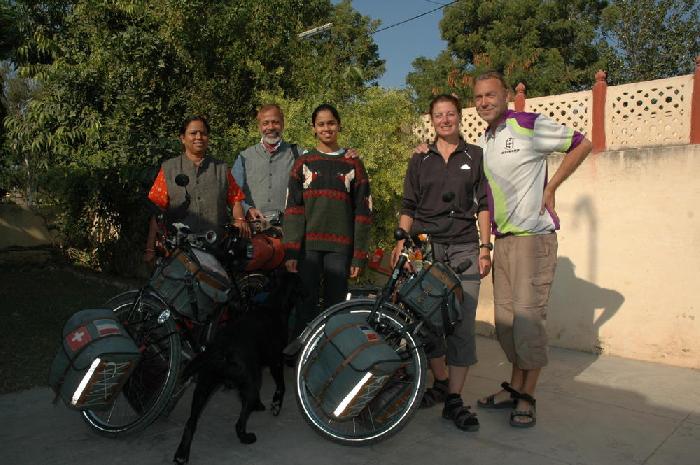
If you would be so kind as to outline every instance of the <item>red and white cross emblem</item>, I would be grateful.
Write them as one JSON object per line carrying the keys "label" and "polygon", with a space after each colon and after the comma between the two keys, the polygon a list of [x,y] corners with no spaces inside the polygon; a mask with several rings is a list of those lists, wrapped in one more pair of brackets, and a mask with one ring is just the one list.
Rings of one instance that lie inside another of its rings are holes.
{"label": "red and white cross emblem", "polygon": [[75,352],[80,349],[93,339],[85,326],[81,326],[66,336],[66,341],[71,350]]}

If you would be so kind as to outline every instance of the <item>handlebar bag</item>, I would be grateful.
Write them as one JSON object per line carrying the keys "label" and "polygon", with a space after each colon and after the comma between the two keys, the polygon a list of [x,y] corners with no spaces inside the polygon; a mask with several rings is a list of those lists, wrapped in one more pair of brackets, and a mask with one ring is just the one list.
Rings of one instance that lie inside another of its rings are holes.
{"label": "handlebar bag", "polygon": [[326,414],[337,421],[348,420],[358,415],[382,388],[394,373],[403,366],[399,356],[367,322],[366,315],[354,314],[342,314],[331,317],[326,324],[317,348],[312,355],[313,359],[308,363],[304,375],[306,386]]}
{"label": "handlebar bag", "polygon": [[172,308],[179,314],[198,322],[205,322],[219,305],[228,301],[231,284],[229,276],[215,257],[207,252],[192,246],[190,254],[183,249],[178,249],[161,264],[155,271],[149,283]]}
{"label": "handlebar bag", "polygon": [[462,319],[461,304],[463,297],[461,283],[457,275],[447,266],[437,261],[423,270],[414,278],[407,281],[398,289],[399,300],[420,316],[430,328],[442,334],[449,334],[453,326]]}
{"label": "handlebar bag", "polygon": [[138,363],[141,355],[135,343],[110,309],[88,309],[77,312],[68,320],[63,329],[61,343],[50,369],[49,384],[56,395],[56,399],[61,398],[67,407],[79,410],[88,409],[97,410],[109,408]]}
{"label": "handlebar bag", "polygon": [[253,252],[253,256],[248,262],[245,267],[245,271],[268,270],[272,270],[281,266],[284,260],[285,253],[281,238],[265,232],[261,232],[252,236],[251,241]]}

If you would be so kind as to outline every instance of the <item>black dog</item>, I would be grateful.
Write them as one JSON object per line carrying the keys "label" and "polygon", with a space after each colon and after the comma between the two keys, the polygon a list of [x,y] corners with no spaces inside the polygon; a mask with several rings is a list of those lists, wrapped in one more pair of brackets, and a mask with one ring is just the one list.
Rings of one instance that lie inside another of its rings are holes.
{"label": "black dog", "polygon": [[303,286],[296,273],[282,273],[274,288],[262,304],[255,305],[246,313],[228,323],[216,336],[206,351],[192,361],[183,374],[184,381],[197,373],[197,384],[193,395],[191,415],[186,424],[181,441],[174,458],[174,463],[183,464],[188,463],[191,444],[199,416],[212,393],[221,386],[238,389],[242,405],[240,416],[235,426],[237,436],[242,443],[250,444],[256,441],[256,435],[246,431],[246,425],[251,411],[266,410],[260,399],[262,368],[268,365],[276,385],[271,406],[272,414],[277,416],[281,410],[285,388],[283,373],[283,356],[282,351],[286,344],[288,335],[288,320],[291,308],[303,298]]}

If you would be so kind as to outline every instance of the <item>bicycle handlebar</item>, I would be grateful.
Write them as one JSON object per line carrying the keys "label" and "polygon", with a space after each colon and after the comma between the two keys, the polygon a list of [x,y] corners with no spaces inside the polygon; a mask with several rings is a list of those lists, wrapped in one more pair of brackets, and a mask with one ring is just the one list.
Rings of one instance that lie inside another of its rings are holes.
{"label": "bicycle handlebar", "polygon": [[247,223],[251,225],[255,232],[259,232],[264,231],[273,227],[281,228],[282,223],[282,219],[281,214],[275,214],[271,215],[264,215],[263,218],[246,220]]}
{"label": "bicycle handlebar", "polygon": [[170,224],[168,228],[173,234],[172,238],[166,238],[165,241],[170,248],[175,248],[185,243],[192,245],[203,247],[212,245],[217,241],[218,237],[215,231],[210,230],[203,233],[191,233],[191,230],[189,226],[179,222]]}

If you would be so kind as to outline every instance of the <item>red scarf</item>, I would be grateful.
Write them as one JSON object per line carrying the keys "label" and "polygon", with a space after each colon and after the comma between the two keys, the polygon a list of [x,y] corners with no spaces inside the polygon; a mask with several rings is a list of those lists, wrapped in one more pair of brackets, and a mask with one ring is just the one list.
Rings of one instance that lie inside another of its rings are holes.
{"label": "red scarf", "polygon": [[281,140],[279,141],[275,144],[269,144],[265,142],[265,141],[261,139],[261,143],[263,147],[269,154],[273,154],[279,149],[281,142]]}

